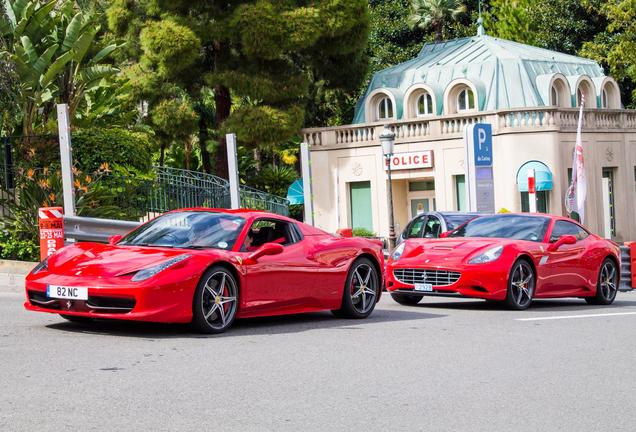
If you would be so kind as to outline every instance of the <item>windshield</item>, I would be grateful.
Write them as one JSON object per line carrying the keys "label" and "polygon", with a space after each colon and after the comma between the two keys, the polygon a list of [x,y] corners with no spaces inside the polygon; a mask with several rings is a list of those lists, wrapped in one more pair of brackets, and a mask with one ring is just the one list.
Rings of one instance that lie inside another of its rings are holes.
{"label": "windshield", "polygon": [[169,213],[161,216],[146,224],[129,234],[120,241],[117,245],[128,245],[185,248],[211,248],[228,250],[232,248],[240,233],[245,221],[242,217],[221,213],[197,211]]}
{"label": "windshield", "polygon": [[442,216],[444,217],[448,232],[453,230],[467,221],[475,218],[479,216],[479,214],[473,214],[467,213],[469,214],[443,214]]}
{"label": "windshield", "polygon": [[539,242],[543,241],[549,222],[549,218],[543,217],[516,215],[497,215],[495,216],[486,216],[473,219],[450,234],[449,237],[476,237],[499,238]]}

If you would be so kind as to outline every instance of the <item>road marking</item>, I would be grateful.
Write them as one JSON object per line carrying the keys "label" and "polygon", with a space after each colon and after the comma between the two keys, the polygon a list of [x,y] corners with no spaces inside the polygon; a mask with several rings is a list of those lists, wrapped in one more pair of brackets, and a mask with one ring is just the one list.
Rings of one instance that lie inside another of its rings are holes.
{"label": "road marking", "polygon": [[636,315],[636,312],[623,312],[621,313],[615,313],[593,314],[572,315],[564,316],[552,316],[548,317],[526,318],[518,318],[514,320],[521,321],[530,321],[553,320],[568,319],[587,318],[604,317],[617,316],[632,315]]}

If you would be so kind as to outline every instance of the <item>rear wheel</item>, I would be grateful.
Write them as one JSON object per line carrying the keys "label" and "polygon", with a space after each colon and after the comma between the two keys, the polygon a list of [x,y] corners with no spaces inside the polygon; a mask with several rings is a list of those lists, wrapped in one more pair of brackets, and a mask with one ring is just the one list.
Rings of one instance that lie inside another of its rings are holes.
{"label": "rear wheel", "polygon": [[415,305],[419,303],[425,295],[412,294],[390,293],[393,300],[402,305]]}
{"label": "rear wheel", "polygon": [[340,309],[332,311],[334,315],[338,317],[359,319],[368,317],[374,309],[378,298],[380,279],[377,270],[371,261],[366,258],[360,258],[353,263],[348,273]]}
{"label": "rear wheel", "polygon": [[608,305],[614,302],[617,293],[618,281],[618,273],[616,264],[610,259],[605,259],[600,269],[597,284],[596,295],[593,297],[586,298],[586,300],[589,304],[600,305]]}
{"label": "rear wheel", "polygon": [[193,301],[193,319],[192,323],[195,330],[203,333],[214,334],[221,333],[228,329],[232,324],[236,316],[238,305],[239,294],[238,285],[232,273],[223,267],[215,266],[208,270],[201,279],[196,289]]}
{"label": "rear wheel", "polygon": [[66,320],[70,322],[77,323],[89,323],[93,322],[93,319],[89,317],[79,316],[70,315],[60,314],[61,317]]}
{"label": "rear wheel", "polygon": [[535,272],[529,262],[522,258],[514,263],[510,272],[506,299],[505,303],[508,308],[516,310],[520,310],[527,309],[531,304],[536,282]]}

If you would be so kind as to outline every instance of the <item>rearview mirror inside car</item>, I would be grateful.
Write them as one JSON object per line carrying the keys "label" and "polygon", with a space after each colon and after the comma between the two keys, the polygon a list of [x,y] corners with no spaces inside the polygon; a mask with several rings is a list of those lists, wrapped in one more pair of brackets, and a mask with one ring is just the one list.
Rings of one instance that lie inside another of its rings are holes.
{"label": "rearview mirror inside car", "polygon": [[572,235],[563,235],[555,242],[550,244],[548,248],[548,251],[552,252],[558,250],[561,246],[575,244],[577,241],[576,237]]}
{"label": "rearview mirror inside car", "polygon": [[284,248],[281,244],[275,243],[265,243],[258,249],[251,254],[248,258],[253,261],[257,261],[260,258],[267,255],[275,255],[279,254],[283,252]]}

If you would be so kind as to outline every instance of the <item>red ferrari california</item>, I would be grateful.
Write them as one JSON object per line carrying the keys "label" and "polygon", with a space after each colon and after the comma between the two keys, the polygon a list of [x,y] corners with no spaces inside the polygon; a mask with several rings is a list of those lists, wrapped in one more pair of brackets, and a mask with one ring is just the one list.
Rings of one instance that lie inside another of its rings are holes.
{"label": "red ferrari california", "polygon": [[387,288],[394,300],[401,304],[415,305],[426,295],[471,297],[504,302],[508,307],[518,310],[528,308],[534,298],[580,297],[592,304],[608,305],[614,301],[619,283],[620,248],[615,244],[591,233],[573,220],[556,216],[528,214],[500,214],[473,219],[439,239],[408,239],[394,250],[388,261],[386,274]]}
{"label": "red ferrari california", "polygon": [[381,243],[373,240],[337,237],[310,226],[285,217],[259,211],[206,209],[197,208],[169,212],[143,225],[126,235],[111,238],[110,244],[82,243],[67,246],[37,265],[26,278],[26,309],[41,312],[56,313],[71,321],[89,321],[93,319],[117,319],[157,322],[192,323],[197,330],[206,333],[221,333],[231,326],[235,318],[264,316],[330,310],[338,317],[365,318],[371,314],[381,294],[383,259]]}

